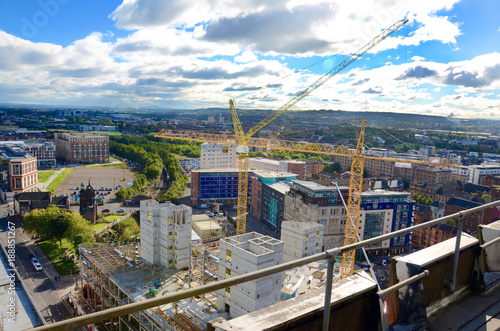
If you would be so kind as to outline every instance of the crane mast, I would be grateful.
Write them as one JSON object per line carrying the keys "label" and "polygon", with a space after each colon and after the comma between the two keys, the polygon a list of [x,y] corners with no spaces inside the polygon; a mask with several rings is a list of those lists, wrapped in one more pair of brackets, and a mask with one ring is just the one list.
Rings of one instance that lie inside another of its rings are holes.
{"label": "crane mast", "polygon": [[[205,141],[213,143],[235,143],[237,147],[239,173],[237,215],[237,234],[244,234],[246,230],[247,204],[248,194],[249,146],[258,146],[258,138],[253,138],[253,135],[322,85],[330,79],[362,56],[382,41],[398,30],[407,23],[408,19],[397,22],[388,28],[317,80],[312,84],[297,94],[290,100],[245,133],[234,105],[234,99],[229,100],[230,108],[235,136],[200,134],[191,132],[181,131],[163,130],[154,136],[160,137],[196,141]],[[291,142],[282,144],[278,141],[267,141],[263,147],[268,148],[297,151],[305,149],[313,153],[336,155],[345,155],[353,158],[350,183],[347,216],[352,222],[346,221],[345,238],[344,244],[349,244],[356,241],[360,207],[364,165],[363,153],[365,120],[364,118],[355,152],[344,147],[336,146],[323,146],[319,144],[299,144]],[[341,277],[352,275],[355,251],[343,254]]]}

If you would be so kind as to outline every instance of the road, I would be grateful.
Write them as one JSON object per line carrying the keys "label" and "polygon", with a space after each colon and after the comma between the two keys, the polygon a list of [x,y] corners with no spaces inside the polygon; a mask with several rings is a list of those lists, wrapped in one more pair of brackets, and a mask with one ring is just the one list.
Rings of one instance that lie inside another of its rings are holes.
{"label": "road", "polygon": [[[62,302],[57,289],[53,281],[48,276],[46,270],[36,271],[28,256],[32,253],[28,248],[15,230],[16,234],[15,238],[16,242],[15,249],[15,266],[20,277],[20,280],[23,284],[33,305],[39,310],[47,323],[51,323],[63,320],[72,316],[66,305]],[[0,206],[0,224],[3,226],[7,224],[7,217],[6,205]],[[7,231],[0,233],[0,243],[3,247],[7,247]],[[36,253],[45,269],[47,263],[46,259],[38,249]]]}

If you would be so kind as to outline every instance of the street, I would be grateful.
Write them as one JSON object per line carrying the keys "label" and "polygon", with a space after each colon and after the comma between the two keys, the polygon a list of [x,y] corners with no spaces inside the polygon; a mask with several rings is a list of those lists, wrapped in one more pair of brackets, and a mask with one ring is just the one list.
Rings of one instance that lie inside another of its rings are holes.
{"label": "street", "polygon": [[[51,323],[63,320],[72,316],[66,305],[62,302],[57,288],[54,283],[56,281],[48,277],[47,269],[54,268],[39,249],[34,250],[36,246],[34,243],[28,247],[20,236],[23,235],[21,228],[15,230],[15,266],[22,282],[32,303],[41,314],[47,323]],[[7,225],[7,204],[0,205],[0,223],[3,227]],[[32,253],[36,255],[43,266],[44,270],[40,271],[36,271],[29,257]],[[0,243],[4,248],[8,246],[7,231],[0,233]]]}

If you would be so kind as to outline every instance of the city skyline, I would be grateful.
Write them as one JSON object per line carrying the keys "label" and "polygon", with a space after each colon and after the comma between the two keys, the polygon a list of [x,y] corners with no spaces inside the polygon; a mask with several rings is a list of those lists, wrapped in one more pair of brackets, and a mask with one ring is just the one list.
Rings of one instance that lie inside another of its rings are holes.
{"label": "city skyline", "polygon": [[382,30],[406,17],[410,20],[408,24],[298,104],[294,109],[326,109],[360,111],[386,111],[447,116],[451,113],[458,117],[473,118],[500,118],[500,55],[497,51],[500,40],[500,26],[496,18],[500,12],[500,5],[486,0],[413,1],[360,1],[354,4],[343,1],[281,1],[270,4],[262,1],[212,3],[191,1],[162,3],[148,0],[100,1],[42,0],[37,2],[7,1],[0,5],[0,102],[120,108],[179,108],[183,109],[227,107],[228,98],[235,98],[236,108],[275,109],[343,60],[345,56],[369,41]]}

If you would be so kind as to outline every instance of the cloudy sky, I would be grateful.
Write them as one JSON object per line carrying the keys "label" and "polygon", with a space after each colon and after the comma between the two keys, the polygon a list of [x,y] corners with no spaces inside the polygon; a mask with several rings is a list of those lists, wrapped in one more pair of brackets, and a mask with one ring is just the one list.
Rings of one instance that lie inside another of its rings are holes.
{"label": "cloudy sky", "polygon": [[405,17],[411,20],[405,26],[334,77],[297,105],[296,109],[365,110],[445,115],[452,113],[459,117],[500,118],[500,2],[489,0],[273,0],[171,0],[1,0],[0,5],[0,102],[112,107],[117,108],[183,108],[228,107],[228,98],[235,98],[236,107],[276,109],[388,27]]}

